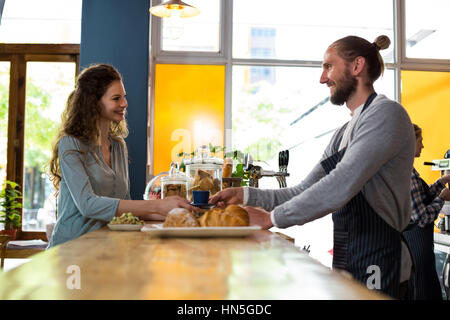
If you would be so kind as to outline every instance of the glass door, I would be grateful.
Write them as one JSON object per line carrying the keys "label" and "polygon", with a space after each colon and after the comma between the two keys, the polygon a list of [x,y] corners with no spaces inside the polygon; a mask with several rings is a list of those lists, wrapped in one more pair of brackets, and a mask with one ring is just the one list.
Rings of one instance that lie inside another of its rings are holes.
{"label": "glass door", "polygon": [[[10,61],[0,61],[0,184],[4,182],[6,178],[7,152],[8,128],[8,120],[9,98]],[[0,224],[0,229],[4,228],[3,224]]]}
{"label": "glass door", "polygon": [[3,182],[6,178],[7,149],[8,122],[9,97],[10,61],[0,61],[0,182]]}
{"label": "glass door", "polygon": [[74,89],[76,64],[69,62],[27,62],[25,124],[24,150],[23,197],[23,214],[22,231],[45,231],[47,224],[55,222],[55,213],[56,205],[53,186],[48,175],[48,163],[52,154],[52,146],[57,134],[61,116],[70,92]]}

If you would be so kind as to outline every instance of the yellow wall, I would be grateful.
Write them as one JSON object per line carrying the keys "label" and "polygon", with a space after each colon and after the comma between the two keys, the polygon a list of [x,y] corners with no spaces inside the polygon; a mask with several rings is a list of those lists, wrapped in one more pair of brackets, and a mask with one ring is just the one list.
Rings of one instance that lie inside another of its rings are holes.
{"label": "yellow wall", "polygon": [[171,161],[182,161],[176,155],[180,152],[191,152],[202,144],[224,145],[225,79],[225,66],[209,65],[184,65],[156,64],[155,76],[154,117],[154,125],[153,174],[157,174],[163,171],[168,171]]}
{"label": "yellow wall", "polygon": [[420,158],[415,159],[415,167],[427,183],[433,183],[440,175],[440,171],[431,171],[430,166],[424,166],[422,162],[437,159],[442,159],[445,153],[450,147],[450,73],[446,72],[406,71],[401,72],[402,85],[401,100],[403,105],[407,110],[413,123],[419,125],[422,129],[424,147]]}

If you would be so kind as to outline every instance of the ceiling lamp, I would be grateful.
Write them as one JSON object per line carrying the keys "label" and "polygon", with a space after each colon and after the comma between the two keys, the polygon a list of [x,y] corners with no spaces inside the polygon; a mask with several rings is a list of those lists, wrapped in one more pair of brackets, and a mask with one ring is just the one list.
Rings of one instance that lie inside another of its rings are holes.
{"label": "ceiling lamp", "polygon": [[180,0],[170,0],[165,2],[158,5],[154,6],[149,10],[151,14],[162,18],[167,17],[171,17],[172,14],[176,12],[179,17],[183,18],[197,16],[200,12],[200,10],[190,5],[185,3]]}

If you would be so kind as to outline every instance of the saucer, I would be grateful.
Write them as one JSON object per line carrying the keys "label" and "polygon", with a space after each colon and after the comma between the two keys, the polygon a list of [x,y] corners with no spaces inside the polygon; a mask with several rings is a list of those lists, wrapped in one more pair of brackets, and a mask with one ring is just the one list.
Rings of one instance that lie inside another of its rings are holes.
{"label": "saucer", "polygon": [[211,204],[207,203],[199,204],[200,203],[195,204],[194,202],[191,202],[190,205],[201,208],[202,209],[209,209],[216,206],[216,204]]}

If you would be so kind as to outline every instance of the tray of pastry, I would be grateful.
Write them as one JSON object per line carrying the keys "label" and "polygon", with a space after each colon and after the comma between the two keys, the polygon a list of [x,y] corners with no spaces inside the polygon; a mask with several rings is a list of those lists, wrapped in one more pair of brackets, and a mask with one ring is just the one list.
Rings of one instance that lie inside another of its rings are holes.
{"label": "tray of pastry", "polygon": [[163,228],[161,224],[159,225],[145,225],[141,230],[141,232],[146,232],[153,236],[164,237],[243,237],[248,236],[252,234],[256,231],[261,230],[261,226],[235,227],[185,227]]}
{"label": "tray of pastry", "polygon": [[147,224],[140,231],[146,232],[153,236],[166,237],[243,237],[248,236],[261,229],[261,226],[250,226],[248,214],[242,206],[231,205],[224,209],[218,208],[214,208],[205,212],[200,216],[196,216],[195,213],[180,208],[174,209],[168,214],[163,224]]}

